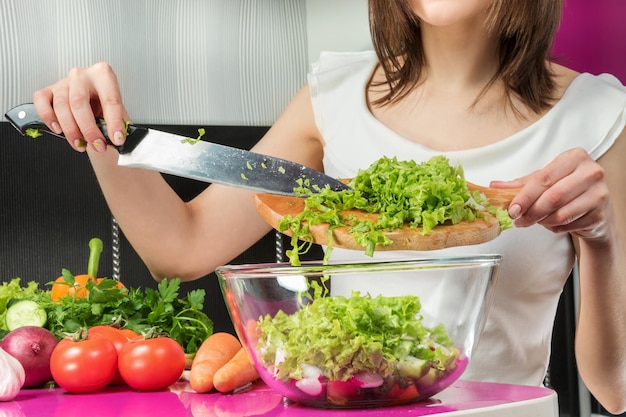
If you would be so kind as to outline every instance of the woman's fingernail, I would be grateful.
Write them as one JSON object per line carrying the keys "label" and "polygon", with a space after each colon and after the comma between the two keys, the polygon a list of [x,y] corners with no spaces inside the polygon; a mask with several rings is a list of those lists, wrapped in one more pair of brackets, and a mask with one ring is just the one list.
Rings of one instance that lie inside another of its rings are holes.
{"label": "woman's fingernail", "polygon": [[96,151],[101,152],[105,150],[105,146],[104,142],[100,139],[97,139],[92,142],[92,145]]}
{"label": "woman's fingernail", "polygon": [[84,151],[86,148],[86,143],[84,140],[80,139],[76,139],[74,142],[74,146],[79,150]]}
{"label": "woman's fingernail", "polygon": [[124,137],[125,139],[123,132],[119,131],[116,131],[114,134],[113,139],[113,143],[116,145],[122,145],[124,141]]}
{"label": "woman's fingernail", "polygon": [[52,131],[57,134],[61,134],[62,132],[62,130],[59,124],[55,121],[56,122],[52,122],[51,127]]}
{"label": "woman's fingernail", "polygon": [[517,204],[514,204],[510,206],[508,210],[509,215],[513,220],[518,219],[521,213],[521,206]]}

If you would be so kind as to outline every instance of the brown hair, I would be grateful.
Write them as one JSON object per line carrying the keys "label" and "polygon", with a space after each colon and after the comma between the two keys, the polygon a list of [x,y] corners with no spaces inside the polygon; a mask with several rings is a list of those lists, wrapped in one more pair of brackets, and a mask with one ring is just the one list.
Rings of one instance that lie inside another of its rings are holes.
{"label": "brown hair", "polygon": [[[546,62],[550,57],[552,45],[562,12],[563,0],[494,0],[488,11],[486,25],[498,40],[497,50],[499,66],[496,72],[481,94],[477,98],[477,102],[492,84],[501,78],[510,104],[513,94],[536,113],[548,107],[554,95],[555,83]],[[373,104],[382,105],[400,99],[410,92],[419,82],[425,62],[418,16],[414,14],[408,0],[369,0],[370,27],[373,44],[386,77],[386,84],[390,91]]]}

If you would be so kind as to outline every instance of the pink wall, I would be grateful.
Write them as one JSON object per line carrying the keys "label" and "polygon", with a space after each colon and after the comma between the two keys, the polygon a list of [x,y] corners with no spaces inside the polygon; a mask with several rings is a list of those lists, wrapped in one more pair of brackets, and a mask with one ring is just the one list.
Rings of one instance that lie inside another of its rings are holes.
{"label": "pink wall", "polygon": [[614,74],[626,85],[626,0],[565,0],[565,6],[562,23],[555,43],[554,55],[561,60],[562,64],[581,72],[589,72],[595,74],[606,72]]}

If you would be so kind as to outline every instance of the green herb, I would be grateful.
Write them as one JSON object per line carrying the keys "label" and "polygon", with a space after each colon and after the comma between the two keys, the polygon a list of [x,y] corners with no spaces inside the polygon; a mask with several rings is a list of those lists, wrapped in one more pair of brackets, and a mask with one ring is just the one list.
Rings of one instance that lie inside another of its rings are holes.
{"label": "green herb", "polygon": [[[195,353],[201,344],[213,331],[213,324],[203,311],[205,291],[201,289],[192,290],[184,297],[179,297],[180,279],[162,280],[156,288],[135,289],[119,288],[116,280],[105,278],[98,282],[88,281],[86,285],[88,296],[83,298],[68,296],[58,301],[51,301],[50,291],[36,290],[26,290],[22,298],[34,300],[45,309],[48,315],[47,328],[59,337],[63,334],[76,332],[81,328],[104,324],[117,325],[131,329],[139,333],[144,333],[151,330],[168,335],[179,343],[187,353]],[[73,282],[73,276],[65,269],[63,275],[68,282]],[[29,288],[37,283],[29,283]]]}
{"label": "green herb", "polygon": [[[277,378],[302,379],[303,364],[319,367],[330,381],[344,381],[361,372],[377,373],[384,378],[389,377],[415,359],[423,361],[430,367],[445,371],[454,368],[458,354],[442,325],[431,329],[422,325],[420,313],[421,303],[417,296],[383,297],[362,296],[358,291],[349,296],[319,297],[320,289],[310,304],[303,306],[301,310],[289,315],[280,310],[274,317],[266,316],[260,319],[258,328],[260,333],[258,350],[262,353],[262,358],[267,364],[276,365]],[[275,364],[276,357],[282,358],[280,362]]]}
{"label": "green herb", "polygon": [[[309,227],[321,223],[329,224],[329,250],[333,228],[347,227],[358,244],[363,247],[367,256],[372,256],[376,247],[393,243],[384,233],[403,227],[406,223],[412,228],[422,227],[420,233],[425,235],[438,225],[446,223],[456,224],[462,221],[473,221],[478,217],[484,216],[485,207],[497,214],[502,230],[511,226],[506,211],[492,210],[487,199],[479,195],[470,195],[461,165],[451,166],[447,158],[440,155],[422,163],[411,161],[399,161],[395,158],[384,157],[376,161],[367,170],[361,170],[349,183],[351,190],[334,191],[327,187],[314,194],[302,183],[295,189],[296,193],[306,197],[304,211],[296,216],[287,216],[279,222],[279,231],[292,231],[292,249],[287,253],[292,264],[299,265],[299,254],[308,247],[297,241],[313,241]],[[378,214],[377,220],[365,219],[358,220],[352,216],[346,216],[341,212],[353,209]],[[328,250],[325,259],[329,256]]]}
{"label": "green herb", "polygon": [[25,135],[30,137],[33,138],[37,138],[41,136],[42,136],[42,134],[39,129],[35,128],[27,128],[25,132]]}
{"label": "green herb", "polygon": [[248,180],[247,176],[243,173],[239,174],[241,175],[241,179],[246,180]]}
{"label": "green herb", "polygon": [[187,143],[193,145],[194,145],[200,141],[201,139],[205,134],[206,133],[204,128],[199,128],[198,131],[199,134],[197,138],[194,139],[190,138],[189,137],[181,140],[181,143]]}

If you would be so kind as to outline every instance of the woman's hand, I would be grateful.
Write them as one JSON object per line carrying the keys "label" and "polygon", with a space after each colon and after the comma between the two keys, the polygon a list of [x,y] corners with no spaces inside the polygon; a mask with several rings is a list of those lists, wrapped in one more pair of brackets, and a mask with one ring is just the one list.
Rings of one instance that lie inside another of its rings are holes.
{"label": "woman's hand", "polygon": [[526,176],[512,181],[494,181],[490,185],[497,188],[523,187],[511,203],[508,209],[516,227],[527,227],[537,223],[556,233],[567,232],[580,239],[602,241],[608,237],[611,210],[608,187],[604,180],[604,169],[581,148],[575,148],[561,154],[545,167]]}
{"label": "woman's hand", "polygon": [[52,132],[59,134],[63,133],[74,150],[84,152],[88,146],[99,152],[106,150],[106,142],[102,133],[97,126],[95,121],[95,117],[103,117],[107,123],[108,135],[112,142],[117,145],[121,145],[125,138],[125,120],[129,119],[126,110],[123,105],[117,78],[111,66],[106,63],[99,63],[87,68],[73,68],[66,77],[51,85],[35,92],[33,96],[33,102],[40,117]]}

